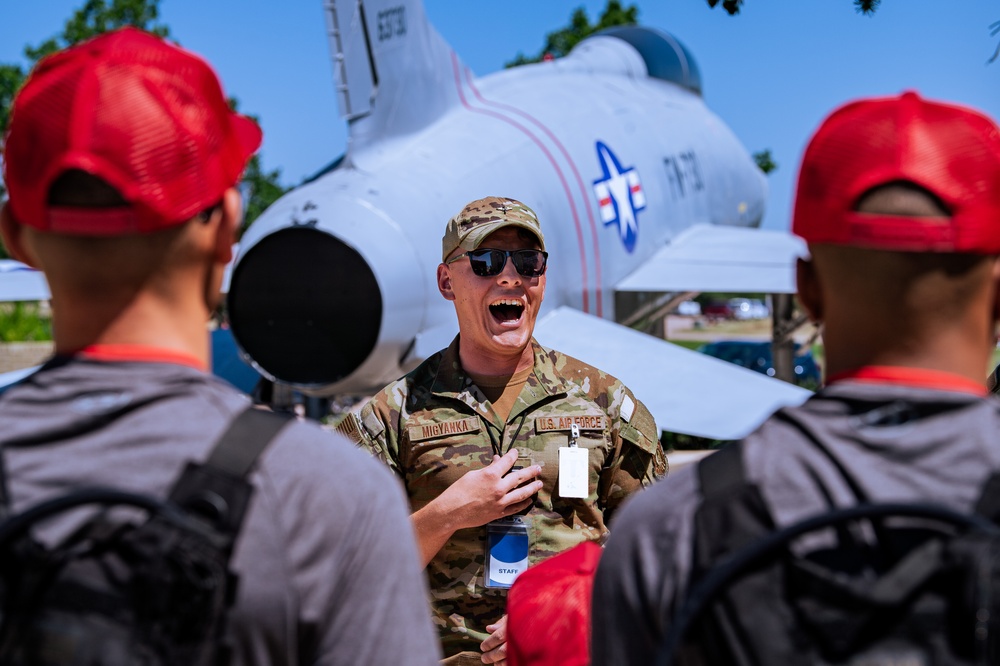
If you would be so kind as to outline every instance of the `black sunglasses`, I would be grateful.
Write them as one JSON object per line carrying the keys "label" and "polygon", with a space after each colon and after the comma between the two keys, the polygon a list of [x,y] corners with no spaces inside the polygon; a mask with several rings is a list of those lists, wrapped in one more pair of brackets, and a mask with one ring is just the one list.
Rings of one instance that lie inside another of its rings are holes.
{"label": "black sunglasses", "polygon": [[530,249],[514,250],[484,249],[483,248],[461,254],[446,261],[446,264],[450,264],[464,257],[468,257],[474,274],[481,277],[493,277],[498,275],[504,270],[508,256],[512,260],[517,273],[524,277],[532,278],[539,277],[545,273],[547,261],[547,252]]}

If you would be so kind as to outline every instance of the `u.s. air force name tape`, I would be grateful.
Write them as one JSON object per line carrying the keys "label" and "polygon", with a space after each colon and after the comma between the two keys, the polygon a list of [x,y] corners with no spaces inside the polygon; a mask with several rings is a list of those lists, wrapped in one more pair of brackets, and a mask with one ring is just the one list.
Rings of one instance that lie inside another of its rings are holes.
{"label": "u.s. air force name tape", "polygon": [[577,425],[580,430],[604,430],[606,426],[606,416],[602,414],[577,414],[573,415],[558,415],[539,417],[535,418],[535,424],[536,432],[546,432],[553,431],[570,430],[573,425]]}

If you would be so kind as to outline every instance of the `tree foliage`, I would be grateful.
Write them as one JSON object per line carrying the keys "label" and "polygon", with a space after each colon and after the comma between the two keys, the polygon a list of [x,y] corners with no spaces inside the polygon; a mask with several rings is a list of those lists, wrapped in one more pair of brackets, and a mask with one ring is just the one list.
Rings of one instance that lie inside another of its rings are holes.
{"label": "tree foliage", "polygon": [[[31,68],[42,58],[59,50],[103,33],[127,26],[134,26],[165,38],[171,38],[168,26],[159,22],[159,0],[85,0],[82,7],[74,12],[65,23],[62,32],[35,46],[27,45],[23,51],[28,68],[15,64],[0,64],[0,137],[4,136],[8,128],[13,100]],[[259,156],[254,157],[247,169],[245,189],[249,196],[245,202],[247,225],[287,189],[279,183],[280,170],[265,171],[261,166]],[[6,190],[0,180],[0,202],[5,198]],[[6,253],[0,243],[0,258],[7,257]]]}
{"label": "tree foliage", "polygon": [[768,174],[776,170],[778,166],[776,162],[773,160],[770,149],[766,149],[752,154],[752,157],[757,166],[764,174]]}
{"label": "tree foliage", "polygon": [[240,237],[252,222],[289,189],[280,183],[280,170],[276,169],[268,171],[262,168],[259,154],[255,154],[250,160],[243,177],[242,191],[245,205],[243,226],[240,231]]}
{"label": "tree foliage", "polygon": [[538,62],[544,59],[562,57],[569,53],[576,44],[596,32],[613,26],[634,25],[638,22],[638,7],[633,4],[625,8],[619,0],[608,0],[607,5],[596,23],[591,24],[584,7],[577,8],[572,14],[568,26],[548,34],[543,48],[537,56],[527,57],[520,53],[511,61],[504,66],[511,67]]}
{"label": "tree foliage", "polygon": [[105,0],[86,0],[83,7],[75,11],[67,21],[61,34],[47,40],[36,47],[26,46],[24,53],[33,66],[39,59],[56,51],[109,31],[126,26],[134,26],[163,37],[169,37],[169,28],[156,22],[159,14],[158,0],[111,0],[110,4]]}
{"label": "tree foliage", "polygon": [[35,342],[52,340],[51,315],[43,313],[39,303],[35,302],[14,302],[0,304],[0,343],[19,342]]}

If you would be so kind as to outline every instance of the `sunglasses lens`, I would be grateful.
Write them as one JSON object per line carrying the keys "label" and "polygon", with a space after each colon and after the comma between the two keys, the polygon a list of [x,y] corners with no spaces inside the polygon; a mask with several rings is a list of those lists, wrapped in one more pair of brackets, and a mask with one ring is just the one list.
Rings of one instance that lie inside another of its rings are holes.
{"label": "sunglasses lens", "polygon": [[481,277],[494,277],[501,273],[506,263],[507,256],[510,256],[516,270],[522,277],[538,277],[544,274],[546,265],[546,255],[543,251],[533,250],[506,251],[495,249],[482,249],[467,253],[474,274]]}
{"label": "sunglasses lens", "polygon": [[471,267],[475,275],[482,277],[490,277],[498,275],[503,270],[506,260],[506,255],[503,251],[491,249],[485,249],[468,253]]}
{"label": "sunglasses lens", "polygon": [[547,257],[543,252],[536,250],[521,250],[512,253],[511,256],[516,269],[519,274],[525,277],[540,277],[545,271]]}

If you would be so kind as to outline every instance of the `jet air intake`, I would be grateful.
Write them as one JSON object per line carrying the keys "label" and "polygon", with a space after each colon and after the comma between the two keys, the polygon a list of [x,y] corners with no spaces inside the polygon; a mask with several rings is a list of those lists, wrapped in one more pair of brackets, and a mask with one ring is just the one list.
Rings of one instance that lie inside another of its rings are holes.
{"label": "jet air intake", "polygon": [[378,339],[383,313],[383,300],[377,280],[370,266],[357,251],[333,235],[309,226],[292,226],[275,231],[251,247],[235,266],[229,288],[228,313],[235,340],[259,371],[270,379],[307,388],[331,385],[350,375],[370,356]]}

